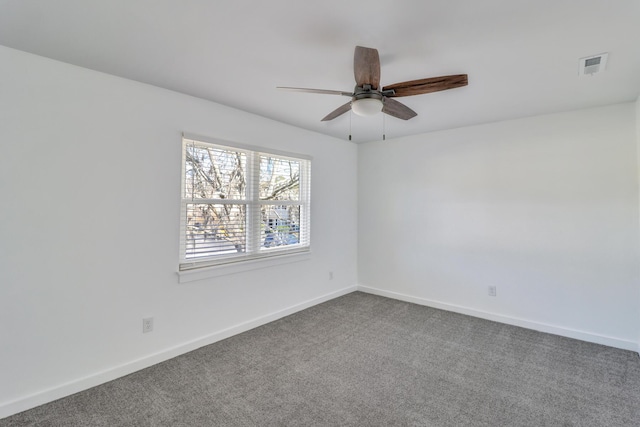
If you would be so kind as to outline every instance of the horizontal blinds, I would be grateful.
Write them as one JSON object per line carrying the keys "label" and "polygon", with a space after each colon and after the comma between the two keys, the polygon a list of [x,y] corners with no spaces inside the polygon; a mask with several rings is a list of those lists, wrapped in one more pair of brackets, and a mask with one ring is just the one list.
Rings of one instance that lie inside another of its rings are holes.
{"label": "horizontal blinds", "polygon": [[246,238],[247,232],[245,224],[246,212],[246,205],[220,204],[197,204],[187,203],[186,208],[185,251],[185,258],[190,260],[222,254],[233,254],[246,252]]}

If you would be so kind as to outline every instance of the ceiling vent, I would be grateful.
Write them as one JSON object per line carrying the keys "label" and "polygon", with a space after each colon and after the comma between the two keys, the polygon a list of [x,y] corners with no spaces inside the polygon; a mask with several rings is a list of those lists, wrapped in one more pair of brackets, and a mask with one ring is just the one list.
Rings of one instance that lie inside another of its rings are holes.
{"label": "ceiling vent", "polygon": [[603,72],[606,66],[608,56],[608,52],[596,55],[582,58],[580,58],[579,63],[579,75],[582,76],[587,75],[591,76]]}

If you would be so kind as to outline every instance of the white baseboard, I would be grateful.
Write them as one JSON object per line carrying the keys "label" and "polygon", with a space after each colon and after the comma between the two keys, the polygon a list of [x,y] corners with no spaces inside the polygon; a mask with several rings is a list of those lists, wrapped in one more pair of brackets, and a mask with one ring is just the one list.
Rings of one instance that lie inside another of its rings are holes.
{"label": "white baseboard", "polygon": [[479,310],[471,308],[442,302],[385,290],[362,285],[358,285],[357,289],[363,292],[440,309],[507,324],[552,334],[622,349],[638,352],[640,349],[640,343],[613,337],[596,334],[588,332],[532,321]]}
{"label": "white baseboard", "polygon": [[95,373],[42,391],[0,404],[0,419],[102,384],[183,354],[230,337],[276,320],[313,306],[347,294],[356,291],[358,287],[354,285],[295,305],[264,316],[259,317],[237,325],[214,333],[164,350],[100,372]]}

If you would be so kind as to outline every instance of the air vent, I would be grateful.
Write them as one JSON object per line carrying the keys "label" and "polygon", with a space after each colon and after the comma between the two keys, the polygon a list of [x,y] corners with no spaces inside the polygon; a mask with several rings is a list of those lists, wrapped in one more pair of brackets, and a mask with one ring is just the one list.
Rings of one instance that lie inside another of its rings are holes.
{"label": "air vent", "polygon": [[608,56],[608,52],[596,55],[582,58],[580,58],[579,63],[579,75],[583,76],[587,75],[591,76],[603,72],[606,66]]}

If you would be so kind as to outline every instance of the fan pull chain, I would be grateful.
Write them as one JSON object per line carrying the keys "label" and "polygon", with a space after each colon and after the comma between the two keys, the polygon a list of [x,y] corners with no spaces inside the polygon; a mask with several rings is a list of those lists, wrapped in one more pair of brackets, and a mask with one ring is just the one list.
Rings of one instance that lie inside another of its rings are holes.
{"label": "fan pull chain", "polygon": [[383,137],[383,141],[386,140],[386,127],[385,114],[382,114],[383,120]]}
{"label": "fan pull chain", "polygon": [[352,139],[352,123],[351,125],[352,117],[352,111],[349,111],[349,141],[353,140]]}

